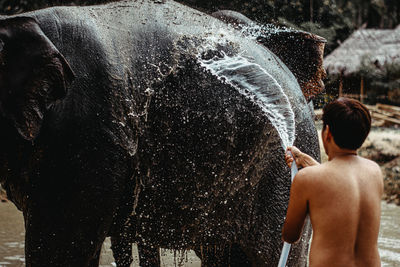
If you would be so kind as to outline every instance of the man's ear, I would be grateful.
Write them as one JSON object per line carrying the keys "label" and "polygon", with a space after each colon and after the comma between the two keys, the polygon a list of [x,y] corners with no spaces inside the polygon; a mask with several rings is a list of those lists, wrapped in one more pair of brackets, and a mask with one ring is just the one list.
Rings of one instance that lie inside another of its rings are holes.
{"label": "man's ear", "polygon": [[333,138],[331,131],[329,127],[329,125],[326,125],[325,129],[326,139],[330,141],[334,139]]}
{"label": "man's ear", "polygon": [[68,62],[41,30],[36,20],[28,17],[16,17],[0,21],[0,57],[0,100],[3,111],[7,117],[11,120],[22,137],[28,140],[32,140],[36,138],[40,131],[44,116],[45,111],[56,101],[61,99],[66,96],[68,86],[74,78],[74,74]]}

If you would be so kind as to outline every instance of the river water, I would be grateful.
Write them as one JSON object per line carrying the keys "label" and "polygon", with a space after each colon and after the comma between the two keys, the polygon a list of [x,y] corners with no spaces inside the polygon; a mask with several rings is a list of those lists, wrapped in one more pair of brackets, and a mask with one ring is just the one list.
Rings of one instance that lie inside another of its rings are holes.
{"label": "river water", "polygon": [[[5,203],[0,203],[0,267],[25,266],[24,253],[24,228],[22,215],[10,201]],[[383,267],[400,267],[400,207],[382,202],[382,212],[380,233],[378,243]],[[200,261],[192,251],[186,253],[174,252],[162,249],[161,254],[162,267],[173,267],[177,266],[188,267],[200,267]],[[109,239],[103,245],[100,266],[105,267],[115,266],[111,253]],[[133,251],[135,261],[133,266],[138,266],[137,249]]]}

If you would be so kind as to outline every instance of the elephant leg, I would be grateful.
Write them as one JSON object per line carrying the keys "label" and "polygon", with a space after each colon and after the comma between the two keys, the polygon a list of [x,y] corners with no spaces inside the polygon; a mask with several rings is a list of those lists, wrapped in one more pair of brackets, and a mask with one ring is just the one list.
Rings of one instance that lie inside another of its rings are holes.
{"label": "elephant leg", "polygon": [[223,248],[215,247],[208,247],[200,249],[195,250],[196,254],[201,260],[202,264],[200,265],[203,267],[250,267],[252,266],[243,250],[242,250],[238,244],[233,244],[229,246],[228,245]]}
{"label": "elephant leg", "polygon": [[[95,248],[101,246],[101,242],[97,243],[97,240],[85,237],[85,239],[71,239],[66,236],[61,236],[57,230],[50,229],[50,231],[46,231],[34,229],[35,226],[28,226],[26,233],[25,246],[26,265],[27,267],[40,266],[65,267],[82,267],[86,266],[93,267],[99,265],[99,257],[100,249]],[[70,233],[70,228],[66,232]],[[36,231],[33,235],[32,231]]]}
{"label": "elephant leg", "polygon": [[[76,195],[68,202],[63,198],[59,201],[49,201],[56,197],[43,197],[42,200],[38,194],[32,197],[32,201],[24,211],[25,226],[26,230],[25,241],[26,267],[41,266],[64,267],[77,267],[98,266],[101,247],[112,221],[112,217],[107,214],[114,212],[113,207],[107,209],[106,204],[102,205],[97,205],[101,198],[83,199]],[[99,206],[104,207],[102,211]],[[44,192],[42,195],[46,196]]]}
{"label": "elephant leg", "polygon": [[116,264],[117,267],[129,267],[133,261],[132,250],[132,243],[128,240],[122,236],[112,236],[111,239],[111,248]]}
{"label": "elephant leg", "polygon": [[220,249],[218,248],[206,247],[202,246],[199,248],[195,249],[195,252],[197,256],[201,259],[201,267],[215,267],[224,266],[223,263],[223,259],[222,254]]}
{"label": "elephant leg", "polygon": [[160,257],[159,248],[138,243],[138,250],[140,266],[143,267],[160,267]]}
{"label": "elephant leg", "polygon": [[[233,244],[229,249],[225,249],[225,253],[224,258],[228,257],[229,259],[229,265],[227,266],[236,267],[241,267],[252,266],[247,256],[238,244]],[[228,254],[228,255],[225,254],[229,253]]]}

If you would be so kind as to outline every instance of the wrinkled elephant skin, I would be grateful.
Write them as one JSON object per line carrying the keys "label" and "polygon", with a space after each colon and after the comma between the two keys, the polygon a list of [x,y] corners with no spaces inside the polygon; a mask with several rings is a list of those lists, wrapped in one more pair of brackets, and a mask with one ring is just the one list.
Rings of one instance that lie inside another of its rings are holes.
{"label": "wrinkled elephant skin", "polygon": [[[287,123],[291,140],[304,151],[318,158],[318,142],[310,111],[296,79],[282,61],[269,51],[220,20],[171,1],[166,2],[142,0],[118,2],[102,6],[80,7],[56,7],[13,16],[0,18],[0,181],[10,198],[23,213],[26,227],[26,266],[97,266],[101,246],[106,236],[112,236],[114,251],[120,251],[128,240],[139,243],[144,255],[150,255],[149,260],[141,265],[157,265],[157,259],[152,263],[150,259],[154,252],[145,248],[195,249],[205,266],[272,266],[277,264],[282,244],[280,234],[289,195],[290,173],[284,162],[282,141],[272,117]],[[310,227],[306,227],[302,241],[294,247],[290,261],[304,267]],[[269,112],[269,106],[282,109],[285,113]]]}

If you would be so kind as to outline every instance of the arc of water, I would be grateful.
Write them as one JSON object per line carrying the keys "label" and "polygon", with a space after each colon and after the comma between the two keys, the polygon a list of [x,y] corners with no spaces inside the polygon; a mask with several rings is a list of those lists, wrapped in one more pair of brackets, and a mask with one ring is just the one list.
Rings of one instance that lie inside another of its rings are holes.
{"label": "arc of water", "polygon": [[282,141],[282,146],[284,150],[294,142],[294,137],[295,125],[294,114],[287,96],[280,85],[266,70],[256,63],[240,55],[232,56],[228,56],[223,53],[223,57],[216,57],[206,60],[199,58],[200,64],[218,78],[223,78],[226,82],[234,87],[242,94],[251,99],[261,108],[277,131]]}

